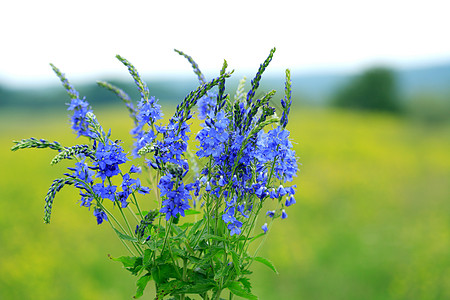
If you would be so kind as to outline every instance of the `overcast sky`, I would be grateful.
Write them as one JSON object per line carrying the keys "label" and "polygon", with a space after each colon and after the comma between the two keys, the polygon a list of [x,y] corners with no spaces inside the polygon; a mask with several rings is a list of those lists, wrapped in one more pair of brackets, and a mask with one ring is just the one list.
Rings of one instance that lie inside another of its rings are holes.
{"label": "overcast sky", "polygon": [[245,72],[252,76],[274,45],[278,48],[270,68],[273,73],[289,67],[297,72],[317,72],[327,70],[356,71],[366,66],[377,63],[388,63],[401,67],[446,61],[450,61],[450,40],[448,32],[450,28],[449,1],[413,1],[380,0],[376,1],[351,0],[307,1],[233,1],[130,1],[97,1],[93,0],[63,1],[40,0],[36,1],[4,1],[0,6],[0,56],[0,82],[14,85],[52,82],[56,79],[47,63],[53,62],[74,81],[106,79],[127,74],[125,69],[115,58],[115,54],[120,54],[132,62],[143,75],[166,76],[179,72],[191,72],[188,63],[172,51],[175,47],[191,55],[206,73],[219,71],[224,57],[228,61],[230,68]]}

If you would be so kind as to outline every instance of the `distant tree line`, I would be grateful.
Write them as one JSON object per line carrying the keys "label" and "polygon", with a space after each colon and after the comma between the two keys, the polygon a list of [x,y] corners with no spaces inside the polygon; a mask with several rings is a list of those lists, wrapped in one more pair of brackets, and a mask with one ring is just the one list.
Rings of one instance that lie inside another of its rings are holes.
{"label": "distant tree line", "polygon": [[384,67],[375,67],[367,70],[355,77],[345,85],[340,88],[331,99],[331,103],[333,106],[364,110],[372,110],[394,112],[396,113],[402,111],[401,100],[395,73],[392,69]]}

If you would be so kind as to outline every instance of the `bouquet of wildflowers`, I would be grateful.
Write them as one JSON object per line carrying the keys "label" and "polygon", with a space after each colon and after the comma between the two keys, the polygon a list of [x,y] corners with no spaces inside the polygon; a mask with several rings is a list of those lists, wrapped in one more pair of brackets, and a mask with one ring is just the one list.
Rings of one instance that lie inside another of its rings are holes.
{"label": "bouquet of wildflowers", "polygon": [[[245,78],[241,80],[234,96],[225,93],[225,83],[232,73],[226,71],[228,65],[225,61],[218,77],[207,81],[192,58],[183,52],[174,50],[190,62],[199,81],[199,87],[188,94],[176,108],[175,112],[165,125],[161,123],[162,117],[161,107],[153,96],[133,65],[121,56],[116,57],[125,65],[135,82],[141,97],[136,107],[127,94],[120,89],[106,82],[97,82],[118,96],[125,104],[134,123],[131,133],[135,141],[131,155],[125,152],[120,141],[111,138],[111,131],[105,132],[85,98],[81,97],[59,69],[51,65],[70,97],[69,109],[72,128],[77,136],[86,138],[86,143],[68,147],[56,142],[32,138],[16,141],[11,150],[27,148],[48,148],[58,151],[51,164],[67,159],[74,161],[74,165],[60,178],[53,181],[45,198],[44,222],[49,223],[56,193],[64,187],[71,185],[79,192],[81,206],[91,209],[98,224],[108,223],[128,251],[128,255],[111,259],[121,262],[124,268],[138,278],[135,298],[141,297],[149,281],[153,280],[156,290],[155,299],[189,299],[195,295],[205,299],[219,299],[224,290],[228,290],[230,300],[235,295],[248,299],[256,299],[248,277],[252,263],[256,261],[276,270],[269,260],[257,255],[275,218],[287,219],[286,208],[295,203],[295,186],[286,186],[298,170],[297,159],[286,128],[291,104],[291,89],[290,72],[286,69],[285,95],[281,102],[281,117],[277,117],[275,109],[270,104],[275,94],[273,90],[257,99],[255,95],[262,75],[273,57],[275,47],[260,67],[251,83],[249,91],[244,92]],[[196,146],[190,145],[190,120],[194,114],[193,109],[197,105],[202,128],[195,136]],[[144,173],[149,187],[142,184],[139,173]],[[125,169],[124,164],[132,159],[135,163]],[[258,223],[258,217],[266,220]]]}

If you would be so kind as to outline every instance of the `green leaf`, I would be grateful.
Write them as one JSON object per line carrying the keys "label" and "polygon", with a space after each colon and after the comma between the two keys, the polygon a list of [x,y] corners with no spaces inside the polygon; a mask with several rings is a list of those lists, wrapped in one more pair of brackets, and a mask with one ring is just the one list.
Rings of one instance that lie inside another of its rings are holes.
{"label": "green leaf", "polygon": [[184,230],[192,226],[194,223],[186,222],[188,223],[184,223],[180,225],[179,226],[180,229]]}
{"label": "green leaf", "polygon": [[169,279],[171,278],[175,278],[179,279],[179,276],[176,269],[175,268],[172,264],[161,264],[163,265],[158,265],[152,268],[151,273],[155,281],[159,284],[161,284],[165,282]]}
{"label": "green leaf", "polygon": [[144,252],[143,261],[143,266],[146,267],[149,265],[150,265],[151,261],[151,256],[153,252],[152,250],[148,249],[147,248]]}
{"label": "green leaf", "polygon": [[122,233],[116,229],[114,228],[113,228],[117,234],[120,239],[133,242],[138,242],[138,239],[127,235]]}
{"label": "green leaf", "polygon": [[263,233],[261,233],[250,239],[250,243],[251,243],[257,239],[265,235],[264,231]]}
{"label": "green leaf", "polygon": [[170,225],[172,226],[172,231],[175,232],[173,233],[178,235],[183,232],[183,230],[176,225],[174,224]]}
{"label": "green leaf", "polygon": [[209,283],[200,283],[191,285],[187,285],[180,289],[177,293],[199,294],[202,294],[210,290],[216,286],[217,285],[213,282]]}
{"label": "green leaf", "polygon": [[194,210],[185,210],[184,212],[186,216],[191,215],[200,214],[201,212]]}
{"label": "green leaf", "polygon": [[137,286],[137,290],[135,296],[132,298],[138,298],[142,296],[147,284],[151,279],[152,278],[150,273],[148,273],[146,274],[140,278],[138,280],[136,284]]}
{"label": "green leaf", "polygon": [[218,270],[216,270],[214,277],[215,280],[218,280],[225,277],[228,274],[232,267],[231,265],[222,265],[220,269]]}
{"label": "green leaf", "polygon": [[191,228],[188,234],[188,238],[191,239],[202,224],[203,224],[204,220],[205,219],[200,219],[202,220],[197,221]]}
{"label": "green leaf", "polygon": [[192,262],[197,264],[197,263],[201,262],[201,259],[195,256],[193,256],[189,255],[188,257],[187,255],[187,259]]}
{"label": "green leaf", "polygon": [[261,257],[254,257],[253,259],[258,262],[262,263],[271,269],[277,274],[278,274],[278,272],[272,262],[265,258]]}
{"label": "green leaf", "polygon": [[239,256],[236,251],[232,250],[231,251],[232,259],[233,261],[233,265],[237,275],[240,275],[240,261]]}
{"label": "green leaf", "polygon": [[180,294],[179,290],[183,288],[183,287],[187,285],[187,283],[180,280],[173,280],[168,282],[160,284],[158,290],[157,297],[156,299],[160,299],[158,296],[164,296],[168,294],[174,295],[176,294]]}
{"label": "green leaf", "polygon": [[233,281],[235,282],[231,282],[227,287],[234,295],[245,298],[245,299],[256,300],[259,298],[253,294],[252,293],[245,290],[239,283],[240,282]]}
{"label": "green leaf", "polygon": [[208,240],[210,239],[220,241],[226,241],[224,242],[228,241],[227,238],[221,237],[222,236],[218,236],[211,234],[204,234],[201,239],[202,240]]}
{"label": "green leaf", "polygon": [[250,293],[251,293],[251,289],[252,287],[250,282],[248,278],[244,277],[243,277],[239,279],[239,283],[240,281],[246,291]]}
{"label": "green leaf", "polygon": [[123,262],[122,263],[125,268],[133,267],[135,263],[137,258],[135,257],[126,256],[122,256],[117,258],[115,258],[109,255],[109,258],[115,261]]}
{"label": "green leaf", "polygon": [[112,260],[122,262],[123,266],[134,275],[137,275],[142,269],[142,257],[137,257],[123,256],[118,258],[114,258],[110,256],[109,256]]}
{"label": "green leaf", "polygon": [[220,253],[225,252],[223,248],[223,247],[216,246],[214,245],[210,245],[208,248],[208,252],[206,253],[205,254],[202,259],[203,261],[207,261],[212,258],[219,254]]}

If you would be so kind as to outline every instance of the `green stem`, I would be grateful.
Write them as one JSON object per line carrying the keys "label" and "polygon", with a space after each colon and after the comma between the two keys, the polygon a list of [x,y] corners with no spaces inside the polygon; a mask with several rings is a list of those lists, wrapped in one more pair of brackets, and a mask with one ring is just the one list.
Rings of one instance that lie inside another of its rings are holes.
{"label": "green stem", "polygon": [[[184,282],[186,280],[187,268],[187,260],[185,257],[183,260],[183,268],[182,281]],[[185,300],[185,294],[183,293],[182,295],[181,293],[180,300]]]}
{"label": "green stem", "polygon": [[143,218],[144,220],[144,217],[141,210],[137,200],[133,191],[132,196],[134,200],[134,203],[136,206],[138,210],[139,214],[142,220]]}
{"label": "green stem", "polygon": [[222,291],[222,289],[218,290],[217,291],[214,295],[213,298],[215,300],[220,300],[220,296]]}
{"label": "green stem", "polygon": [[[113,226],[112,222],[108,222],[113,230],[116,234],[117,236],[124,246],[125,246],[132,256],[136,256],[126,243],[121,239],[116,231],[118,230]],[[121,225],[115,218],[104,206],[100,204],[100,207],[101,205],[103,211],[116,222],[119,226],[125,233],[125,231]]]}
{"label": "green stem", "polygon": [[172,216],[169,221],[168,223],[166,219],[166,231],[164,240],[162,249],[161,250],[161,255],[164,252],[165,246],[167,242],[171,226],[173,220]]}

